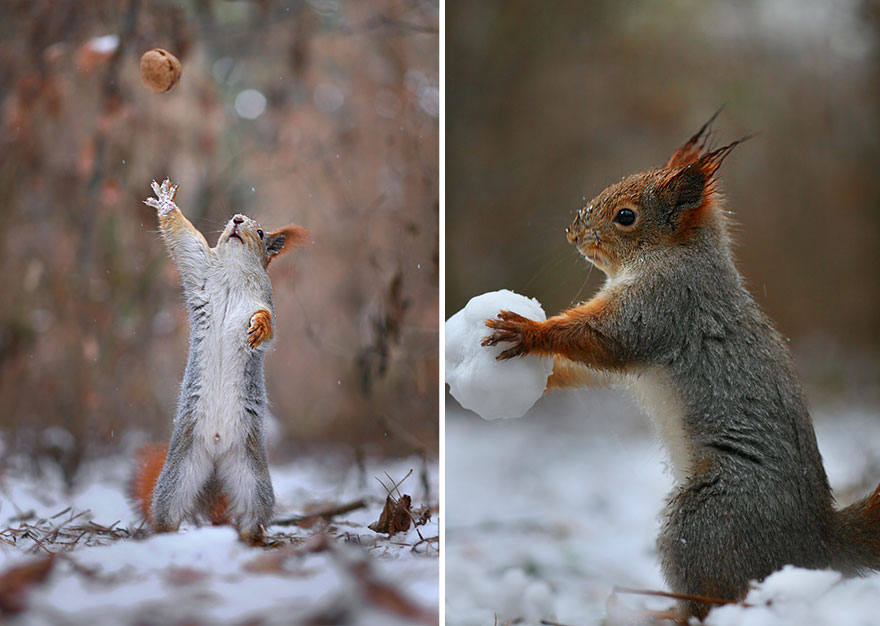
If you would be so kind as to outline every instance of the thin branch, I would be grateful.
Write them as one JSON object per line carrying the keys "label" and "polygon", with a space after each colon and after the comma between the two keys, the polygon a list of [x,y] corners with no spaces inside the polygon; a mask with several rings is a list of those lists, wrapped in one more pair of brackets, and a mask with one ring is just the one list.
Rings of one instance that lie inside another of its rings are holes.
{"label": "thin branch", "polygon": [[747,603],[705,596],[696,595],[653,590],[639,589],[619,586],[615,586],[612,591],[616,593],[664,597],[708,604],[721,605],[735,604],[746,607],[754,606]]}
{"label": "thin branch", "polygon": [[363,499],[359,499],[354,501],[324,509],[308,514],[273,520],[270,525],[278,525],[283,526],[298,525],[304,522],[318,518],[328,519],[351,511],[367,507],[367,502]]}

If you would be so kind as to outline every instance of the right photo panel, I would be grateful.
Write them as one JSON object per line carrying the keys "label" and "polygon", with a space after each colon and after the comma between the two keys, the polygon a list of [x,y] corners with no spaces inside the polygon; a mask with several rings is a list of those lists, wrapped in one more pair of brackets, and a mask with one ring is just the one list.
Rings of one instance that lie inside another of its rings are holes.
{"label": "right photo panel", "polygon": [[736,624],[873,623],[880,589],[880,238],[880,4],[873,2],[628,3],[447,0],[446,9],[445,537],[446,623],[451,625],[534,624]]}

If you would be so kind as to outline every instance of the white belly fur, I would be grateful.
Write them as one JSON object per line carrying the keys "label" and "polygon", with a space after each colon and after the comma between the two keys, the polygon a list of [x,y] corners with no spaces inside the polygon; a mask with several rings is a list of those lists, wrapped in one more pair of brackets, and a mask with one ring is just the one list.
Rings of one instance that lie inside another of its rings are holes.
{"label": "white belly fur", "polygon": [[638,399],[643,409],[653,419],[670,459],[672,473],[677,482],[682,482],[690,473],[692,462],[692,455],[684,429],[683,419],[684,415],[682,404],[663,372],[658,370],[647,370],[627,378],[627,383]]}
{"label": "white belly fur", "polygon": [[218,298],[212,303],[213,309],[218,315],[218,323],[213,325],[204,343],[203,364],[201,387],[203,392],[199,402],[195,433],[196,439],[202,442],[206,449],[216,457],[235,446],[243,446],[246,435],[242,415],[242,401],[240,395],[244,385],[244,371],[249,348],[246,343],[247,330],[252,313],[251,306],[246,300],[231,294],[224,302]]}

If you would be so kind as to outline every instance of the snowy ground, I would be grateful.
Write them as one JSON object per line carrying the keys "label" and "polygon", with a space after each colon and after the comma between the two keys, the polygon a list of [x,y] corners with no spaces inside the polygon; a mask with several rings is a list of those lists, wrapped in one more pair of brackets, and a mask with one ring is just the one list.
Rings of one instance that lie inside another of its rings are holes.
{"label": "snowy ground", "polygon": [[[665,590],[653,544],[659,527],[657,516],[673,481],[664,469],[664,457],[648,421],[622,391],[580,390],[544,396],[523,419],[486,422],[449,400],[446,415],[446,624],[460,626],[542,622],[572,625],[635,623],[633,611],[646,608],[660,610],[672,607],[670,600],[611,592],[614,586]],[[728,606],[711,612],[707,623],[717,626],[877,624],[880,576],[840,582],[836,573],[794,570],[775,575],[749,599],[756,607]],[[842,504],[864,496],[880,479],[880,411],[820,410],[815,412],[819,442],[830,480]]]}
{"label": "snowy ground", "polygon": [[[328,522],[318,518],[297,526],[271,526],[267,532],[281,542],[275,549],[244,546],[230,527],[185,527],[178,533],[129,538],[137,527],[123,494],[129,461],[121,458],[90,465],[74,494],[66,496],[58,479],[35,480],[15,471],[13,462],[0,477],[0,576],[23,564],[45,562],[46,551],[58,552],[44,582],[26,583],[20,594],[11,589],[11,577],[0,578],[0,613],[23,598],[28,607],[7,623],[25,626],[43,624],[300,624],[415,624],[437,622],[439,572],[437,503],[439,482],[436,461],[424,465],[421,459],[367,462],[364,473],[341,461],[304,459],[294,464],[271,468],[280,518],[325,509],[364,499],[367,506],[335,516]],[[391,486],[390,478],[399,481],[412,469],[399,491],[411,495],[413,508],[431,504],[434,514],[427,524],[389,538],[366,527],[379,518],[387,493],[376,478]]]}

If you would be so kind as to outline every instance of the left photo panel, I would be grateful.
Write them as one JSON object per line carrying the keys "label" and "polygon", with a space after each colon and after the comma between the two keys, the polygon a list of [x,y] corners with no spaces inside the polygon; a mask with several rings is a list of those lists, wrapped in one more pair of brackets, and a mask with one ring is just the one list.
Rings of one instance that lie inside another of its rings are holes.
{"label": "left photo panel", "polygon": [[102,0],[89,3],[16,2],[0,9],[0,114],[0,211],[7,225],[0,237],[7,280],[0,310],[0,615],[18,615],[28,623],[95,624],[225,623],[437,624],[440,604],[439,343],[440,2],[436,1],[155,2]]}

